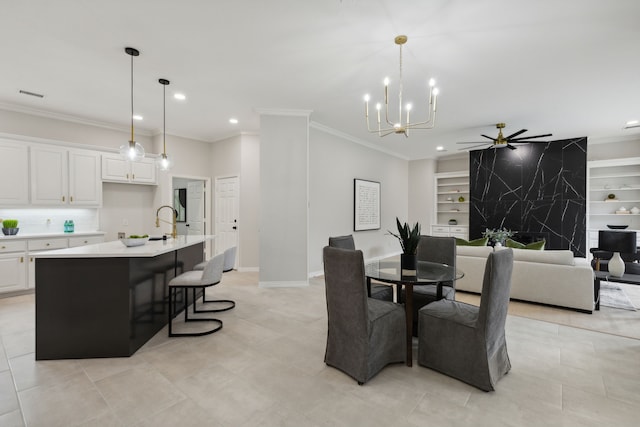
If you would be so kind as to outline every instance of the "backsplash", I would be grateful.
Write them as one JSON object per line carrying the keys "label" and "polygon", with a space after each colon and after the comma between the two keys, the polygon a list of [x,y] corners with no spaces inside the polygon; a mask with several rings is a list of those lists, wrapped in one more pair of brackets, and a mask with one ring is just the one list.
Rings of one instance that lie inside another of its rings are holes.
{"label": "backsplash", "polygon": [[74,209],[31,208],[27,209],[0,209],[0,219],[17,219],[19,222],[20,234],[60,233],[64,233],[64,222],[67,220],[74,220],[75,232],[82,232],[97,231],[99,228],[99,216],[98,209]]}

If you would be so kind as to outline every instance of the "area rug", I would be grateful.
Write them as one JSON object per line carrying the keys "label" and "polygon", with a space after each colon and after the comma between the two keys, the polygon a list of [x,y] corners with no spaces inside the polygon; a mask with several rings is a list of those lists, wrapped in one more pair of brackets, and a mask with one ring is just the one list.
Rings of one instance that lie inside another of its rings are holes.
{"label": "area rug", "polygon": [[622,288],[614,283],[602,281],[600,288],[600,304],[603,306],[627,310],[636,311],[636,308]]}

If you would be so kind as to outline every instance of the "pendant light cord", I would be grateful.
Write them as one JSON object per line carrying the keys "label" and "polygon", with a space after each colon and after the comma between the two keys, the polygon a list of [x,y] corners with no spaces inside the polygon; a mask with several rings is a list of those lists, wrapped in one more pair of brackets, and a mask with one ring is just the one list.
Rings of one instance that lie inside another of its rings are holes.
{"label": "pendant light cord", "polygon": [[163,153],[166,159],[166,85],[163,84]]}
{"label": "pendant light cord", "polygon": [[134,113],[134,74],[133,55],[131,55],[131,142],[134,142],[134,121],[133,117]]}

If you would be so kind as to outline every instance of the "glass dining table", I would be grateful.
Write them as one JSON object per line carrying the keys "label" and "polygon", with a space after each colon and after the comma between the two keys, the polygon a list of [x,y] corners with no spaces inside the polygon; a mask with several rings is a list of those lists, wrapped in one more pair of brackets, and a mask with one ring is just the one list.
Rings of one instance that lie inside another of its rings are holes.
{"label": "glass dining table", "polygon": [[397,298],[401,295],[401,290],[404,285],[405,290],[404,307],[405,305],[406,326],[407,366],[412,366],[412,336],[413,314],[413,285],[437,284],[437,298],[442,299],[442,283],[458,280],[465,275],[461,270],[449,265],[425,261],[416,261],[416,270],[402,269],[399,256],[369,262],[365,264],[365,272],[367,283],[367,289],[371,288],[371,279],[395,285]]}

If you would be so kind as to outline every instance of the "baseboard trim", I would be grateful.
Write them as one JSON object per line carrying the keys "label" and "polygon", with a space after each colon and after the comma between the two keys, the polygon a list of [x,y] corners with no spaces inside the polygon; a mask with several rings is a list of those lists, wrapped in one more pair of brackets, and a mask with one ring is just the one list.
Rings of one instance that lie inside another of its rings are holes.
{"label": "baseboard trim", "polygon": [[267,282],[263,281],[259,281],[258,286],[262,288],[275,288],[308,287],[309,285],[308,281],[269,281]]}

